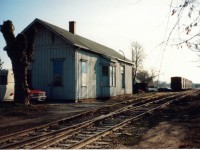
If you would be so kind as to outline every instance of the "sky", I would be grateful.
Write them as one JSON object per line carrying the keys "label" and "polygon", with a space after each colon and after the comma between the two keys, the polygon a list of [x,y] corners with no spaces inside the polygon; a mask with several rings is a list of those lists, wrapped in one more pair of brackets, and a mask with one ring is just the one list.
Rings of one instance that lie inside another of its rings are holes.
{"label": "sky", "polygon": [[[119,50],[123,51],[127,58],[131,59],[131,49],[130,47],[131,43],[136,41],[143,47],[146,56],[143,63],[144,69],[149,70],[153,69],[160,73],[159,77],[159,81],[170,82],[170,76],[181,76],[191,80],[195,83],[200,83],[200,77],[199,79],[200,71],[199,65],[200,59],[196,54],[186,48],[180,49],[171,46],[165,47],[159,44],[166,38],[174,24],[174,17],[169,18],[170,10],[170,4],[171,0],[14,0],[0,0],[0,24],[7,20],[12,20],[15,27],[15,36],[19,33],[36,18],[40,19],[60,27],[68,30],[68,25],[69,21],[76,21],[76,34],[84,37],[111,48],[122,54]],[[0,57],[4,63],[3,68],[10,69],[11,65],[10,60],[3,48],[6,44],[2,34],[0,34]]]}

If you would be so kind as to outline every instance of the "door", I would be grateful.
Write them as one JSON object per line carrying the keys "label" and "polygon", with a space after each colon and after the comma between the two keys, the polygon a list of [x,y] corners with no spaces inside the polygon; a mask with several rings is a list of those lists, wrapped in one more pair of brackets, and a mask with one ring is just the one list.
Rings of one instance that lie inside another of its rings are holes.
{"label": "door", "polygon": [[87,86],[88,80],[88,75],[87,71],[88,73],[87,69],[88,71],[87,67],[88,69],[87,64],[87,60],[81,60],[80,64],[81,62],[81,75],[80,73],[81,77],[81,99],[89,98],[88,97],[88,84]]}
{"label": "door", "polygon": [[51,93],[51,97],[54,99],[63,99],[63,90],[64,86],[63,73],[63,64],[64,60],[62,59],[54,59],[53,62],[53,80],[51,86],[50,85],[51,91],[50,89]]}

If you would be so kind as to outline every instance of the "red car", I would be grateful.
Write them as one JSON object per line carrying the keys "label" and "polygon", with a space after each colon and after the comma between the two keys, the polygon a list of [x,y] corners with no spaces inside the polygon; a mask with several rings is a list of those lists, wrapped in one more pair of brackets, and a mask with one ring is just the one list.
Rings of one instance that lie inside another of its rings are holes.
{"label": "red car", "polygon": [[[13,71],[9,70],[0,70],[0,101],[13,101],[14,97],[14,76]],[[44,91],[39,90],[35,90],[31,89],[29,92],[29,96],[30,100],[43,101],[47,100],[46,99],[46,92]]]}
{"label": "red car", "polygon": [[30,90],[29,97],[32,102],[32,100],[35,101],[45,101],[46,99],[46,92],[45,91],[37,90]]}

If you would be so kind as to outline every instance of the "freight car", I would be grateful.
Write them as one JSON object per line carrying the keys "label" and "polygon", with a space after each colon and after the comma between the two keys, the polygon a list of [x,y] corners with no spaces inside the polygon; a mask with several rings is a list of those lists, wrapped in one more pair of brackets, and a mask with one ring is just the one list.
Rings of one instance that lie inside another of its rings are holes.
{"label": "freight car", "polygon": [[171,89],[174,91],[178,91],[190,89],[192,88],[192,81],[188,80],[188,79],[181,77],[171,77]]}

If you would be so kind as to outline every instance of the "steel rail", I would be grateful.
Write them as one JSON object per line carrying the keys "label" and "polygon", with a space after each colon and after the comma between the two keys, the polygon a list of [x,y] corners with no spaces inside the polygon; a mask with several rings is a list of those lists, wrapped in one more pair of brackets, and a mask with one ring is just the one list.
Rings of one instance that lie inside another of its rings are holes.
{"label": "steel rail", "polygon": [[[124,101],[122,102],[109,105],[100,107],[93,110],[88,111],[81,113],[80,113],[76,115],[61,119],[60,120],[51,122],[44,125],[43,125],[29,129],[14,133],[5,136],[1,136],[0,139],[0,144],[2,145],[2,143],[7,142],[9,143],[11,141],[17,137],[26,136],[32,134],[33,134],[37,131],[42,129],[42,130],[50,128],[52,126],[58,125],[68,121],[79,117],[82,116],[93,113],[99,110],[110,107],[117,105],[123,104],[125,103],[132,102],[138,100],[143,100],[154,97],[156,96],[143,96],[145,97],[141,97],[130,100]],[[4,146],[0,146],[1,150],[3,148],[12,148],[14,145],[14,147],[18,145],[17,141],[16,143],[11,143],[5,146]],[[21,141],[21,143],[24,143],[36,139],[37,137],[35,137]],[[63,130],[68,130],[74,127],[74,126],[70,127],[67,127],[60,131],[63,132]],[[53,132],[49,134],[47,134],[44,136],[51,136],[57,134]],[[39,135],[38,138],[40,138],[44,135]],[[156,97],[158,97],[157,95]]]}
{"label": "steel rail", "polygon": [[135,121],[143,116],[156,110],[157,109],[165,106],[172,102],[182,99],[187,96],[185,95],[184,95],[180,97],[172,100],[161,105],[146,111],[138,115],[131,118],[127,119],[120,123],[106,130],[96,134],[96,135],[93,136],[83,140],[78,143],[76,143],[73,145],[69,147],[66,148],[71,149],[78,149],[83,148],[83,147],[92,143],[95,141],[112,133],[112,132],[122,128],[128,124],[129,124],[133,121]]}
{"label": "steel rail", "polygon": [[134,101],[142,99],[152,98],[154,96],[147,96],[143,97],[137,98],[129,100],[128,100],[121,102],[105,106],[99,107],[101,108],[96,108],[93,110],[82,112],[72,116],[65,118],[60,119],[52,122],[48,123],[35,127],[27,129],[13,133],[6,135],[0,136],[0,145],[3,141],[4,142],[8,140],[11,140],[13,137],[26,135],[29,131],[30,134],[36,131],[41,129],[48,128],[51,126],[55,125],[60,124],[67,121],[84,115],[88,114],[92,112],[95,112],[101,109],[114,106],[117,105],[123,104],[125,103]]}
{"label": "steel rail", "polygon": [[[53,143],[49,144],[48,143],[48,142],[42,144],[44,145],[40,145],[39,147],[39,145],[35,147],[32,148],[43,148],[45,147],[41,147],[44,146],[46,147],[44,148],[48,148],[48,146],[49,146],[63,140],[73,135],[68,135],[65,137],[63,136],[60,140],[59,137],[57,141],[56,139]],[[118,111],[115,113],[114,113],[111,115],[106,116],[100,119],[102,120],[109,117],[113,115],[116,115],[123,112],[124,111],[128,111],[124,109],[123,111]],[[136,116],[138,117],[143,115],[154,110],[155,109],[160,107],[162,106],[158,106],[155,108],[150,110],[145,112],[146,113],[141,113],[143,114]],[[86,143],[86,141],[84,140],[81,142]],[[95,121],[100,121],[98,119]],[[166,102],[166,104],[168,103],[170,102]],[[78,133],[74,133],[72,134],[76,134]],[[70,148],[72,147],[68,147],[66,148]],[[72,148],[76,148],[78,147],[74,147]],[[94,125],[94,122],[93,123]],[[90,125],[91,127],[91,124]]]}
{"label": "steel rail", "polygon": [[[46,145],[50,142],[51,144],[62,139],[66,138],[66,136],[69,136],[76,132],[82,128],[89,126],[100,120],[102,120],[109,117],[113,115],[117,115],[117,114],[121,113],[127,109],[129,109],[130,105],[129,105],[115,111],[107,115],[102,115],[93,119],[89,121],[83,122],[76,125],[71,126],[66,128],[63,128],[60,130],[55,131],[41,135],[28,139],[26,139],[23,141],[18,142],[6,145],[7,146],[0,146],[1,150],[3,148],[25,148],[22,146],[26,146],[27,142],[30,146],[31,144],[30,148],[41,148]],[[42,128],[48,128],[51,125],[57,125],[61,124],[66,121],[66,118],[58,121],[53,122],[48,124],[48,127],[45,125],[39,126]],[[90,111],[79,114],[74,116],[84,115],[83,114],[91,113],[91,111]],[[162,98],[162,100],[170,97],[174,97],[180,94],[173,95],[173,93],[171,96],[167,96],[167,98]],[[39,130],[38,128],[34,128],[30,130],[33,132],[35,131],[33,130]],[[26,134],[26,131],[22,131],[21,135]],[[138,103],[134,103],[136,104],[131,104],[132,106],[135,105],[140,104]],[[104,106],[103,108],[109,107],[113,106],[111,105],[109,106]],[[145,97],[141,97],[143,98],[135,98],[138,99],[145,99]],[[72,117],[68,117],[69,120],[75,117],[73,117],[72,115]],[[149,98],[151,98],[151,96],[146,96]],[[149,103],[156,103],[154,102],[153,101]],[[141,105],[146,105],[145,103]],[[131,102],[129,99],[128,102]],[[119,103],[123,103],[125,102],[121,102]],[[157,101],[159,101],[160,100],[155,100]],[[29,132],[31,131],[29,130],[28,130]],[[37,142],[37,144],[34,143]],[[33,145],[33,146],[31,145],[32,143]],[[100,109],[102,108],[97,108]],[[116,105],[115,103],[114,105]]]}

